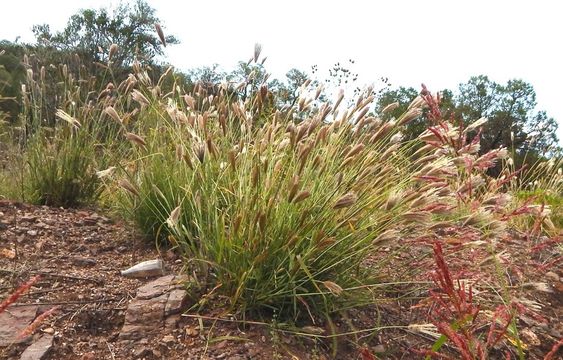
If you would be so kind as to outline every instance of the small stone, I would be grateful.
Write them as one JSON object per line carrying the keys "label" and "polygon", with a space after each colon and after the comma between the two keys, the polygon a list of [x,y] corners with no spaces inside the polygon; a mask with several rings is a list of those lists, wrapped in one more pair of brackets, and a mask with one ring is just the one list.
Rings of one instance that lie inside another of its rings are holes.
{"label": "small stone", "polygon": [[199,331],[195,328],[188,327],[185,331],[186,336],[193,337],[197,337],[199,335]]}
{"label": "small stone", "polygon": [[162,357],[162,353],[159,351],[155,349],[153,349],[152,352],[153,356],[157,358],[157,359],[161,359]]}
{"label": "small stone", "polygon": [[144,347],[137,348],[133,353],[134,358],[141,358],[146,356],[151,352],[149,348],[142,346]]}
{"label": "small stone", "polygon": [[228,340],[224,340],[220,342],[215,346],[215,349],[221,349],[225,348],[228,344]]}
{"label": "small stone", "polygon": [[143,325],[152,327],[157,326],[162,326],[162,323],[164,315],[164,309],[167,298],[167,294],[164,294],[158,297],[146,300],[137,298],[131,301],[128,306],[125,318],[125,324],[139,325]]}
{"label": "small stone", "polygon": [[98,221],[98,218],[95,216],[91,216],[83,219],[83,221],[84,225],[91,226],[97,225]]}
{"label": "small stone", "polygon": [[374,353],[376,353],[380,354],[385,352],[386,350],[384,345],[383,344],[379,344],[372,348]]}
{"label": "small stone", "polygon": [[28,324],[29,324],[35,319],[38,309],[38,305],[25,305],[27,306],[14,307],[10,307],[5,311],[0,313],[0,347],[4,347],[14,343],[20,343],[25,342],[29,339],[18,337],[18,334],[24,330]]}
{"label": "small stone", "polygon": [[178,326],[179,320],[180,322],[181,316],[178,314],[173,314],[175,315],[167,316],[165,319],[165,321],[164,326],[166,330],[171,331],[175,330]]}
{"label": "small stone", "polygon": [[96,259],[92,258],[77,256],[78,257],[73,257],[71,260],[74,265],[77,266],[85,267],[88,266],[93,266],[97,264],[97,263]]}
{"label": "small stone", "polygon": [[43,229],[49,229],[47,228],[51,227],[43,222],[39,222],[33,226],[35,226],[35,227]]}
{"label": "small stone", "polygon": [[38,235],[38,231],[36,230],[28,230],[27,233],[29,236],[36,236]]}
{"label": "small stone", "polygon": [[52,335],[45,334],[38,340],[28,347],[21,355],[20,360],[40,360],[45,358],[52,347],[53,337]]}
{"label": "small stone", "polygon": [[520,331],[520,334],[525,342],[526,343],[535,346],[541,345],[541,342],[538,337],[532,330],[528,328],[525,328]]}
{"label": "small stone", "polygon": [[178,257],[177,253],[173,250],[167,250],[165,254],[167,260],[172,261],[174,261],[178,259]]}
{"label": "small stone", "polygon": [[52,327],[48,327],[50,328],[47,328],[43,330],[42,331],[42,332],[48,334],[52,334],[50,335],[54,334],[54,329]]}
{"label": "small stone", "polygon": [[173,337],[175,336],[169,335],[167,335],[162,338],[162,340],[163,342],[168,344],[173,343],[177,340]]}
{"label": "small stone", "polygon": [[37,220],[38,218],[39,217],[31,214],[26,214],[20,218],[21,221],[28,222],[33,222]]}

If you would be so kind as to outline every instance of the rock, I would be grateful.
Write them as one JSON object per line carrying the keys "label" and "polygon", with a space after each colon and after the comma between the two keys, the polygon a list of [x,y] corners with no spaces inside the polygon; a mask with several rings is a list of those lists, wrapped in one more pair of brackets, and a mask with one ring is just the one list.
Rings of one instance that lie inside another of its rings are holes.
{"label": "rock", "polygon": [[48,229],[51,227],[43,222],[39,222],[33,226],[37,227],[36,228],[44,229]]}
{"label": "rock", "polygon": [[119,340],[138,340],[144,336],[156,333],[158,328],[151,326],[128,325],[124,325],[119,335]]}
{"label": "rock", "polygon": [[35,222],[38,218],[38,216],[30,214],[26,214],[20,218],[21,221],[28,222]]}
{"label": "rock", "polygon": [[162,357],[162,353],[159,351],[154,349],[151,351],[154,357],[158,359],[161,359]]}
{"label": "rock", "polygon": [[224,340],[220,342],[215,346],[215,349],[224,349],[229,344],[228,340]]}
{"label": "rock", "polygon": [[170,344],[175,342],[176,340],[174,336],[170,335],[165,335],[162,339],[163,342],[167,344]]}
{"label": "rock", "polygon": [[133,354],[134,358],[140,358],[145,357],[151,353],[151,350],[147,347],[144,346],[134,350]]}
{"label": "rock", "polygon": [[383,344],[379,344],[372,348],[374,353],[379,354],[384,353],[386,350],[385,346]]}
{"label": "rock", "polygon": [[143,300],[150,299],[161,295],[170,289],[171,284],[175,277],[174,275],[167,275],[150,282],[139,288],[138,287],[136,298]]}
{"label": "rock", "polygon": [[0,347],[8,346],[13,343],[21,343],[26,342],[29,338],[19,338],[18,334],[22,332],[35,318],[37,313],[38,307],[37,305],[30,305],[28,306],[20,306],[16,307],[12,306],[8,308],[0,314]]}
{"label": "rock", "polygon": [[166,317],[164,326],[166,330],[171,331],[177,328],[178,326],[179,320],[180,322],[181,317],[179,314],[175,314]]}
{"label": "rock", "polygon": [[52,347],[53,339],[53,335],[45,334],[38,340],[28,347],[26,349],[21,355],[20,360],[40,360],[45,358]]}
{"label": "rock", "polygon": [[125,270],[121,271],[121,275],[128,277],[140,278],[145,277],[160,276],[164,274],[164,263],[160,258],[155,260],[150,260],[139,263]]}
{"label": "rock", "polygon": [[125,318],[126,324],[128,323],[138,325],[154,326],[155,323],[162,322],[164,317],[164,310],[167,299],[167,294],[164,294],[156,298],[148,299],[135,299],[129,304]]}
{"label": "rock", "polygon": [[98,217],[93,215],[88,217],[87,217],[82,220],[84,224],[85,225],[90,226],[94,226],[98,224]]}
{"label": "rock", "polygon": [[525,328],[520,331],[520,335],[521,335],[525,343],[526,343],[533,346],[537,346],[541,345],[541,342],[538,337],[532,330],[528,328]]}
{"label": "rock", "polygon": [[185,329],[185,332],[186,336],[193,337],[197,337],[199,335],[199,331],[195,328],[194,328],[189,327]]}
{"label": "rock", "polygon": [[180,312],[183,306],[188,294],[186,290],[176,289],[170,292],[165,308],[165,316],[170,316],[168,315],[176,314]]}
{"label": "rock", "polygon": [[36,230],[28,230],[27,233],[29,236],[33,236],[33,237],[38,235],[38,231]]}
{"label": "rock", "polygon": [[54,329],[52,327],[48,327],[50,328],[47,328],[41,331],[44,333],[49,334],[51,335],[54,334]]}
{"label": "rock", "polygon": [[167,250],[165,254],[166,259],[170,261],[174,261],[178,259],[178,257],[177,253],[173,250],[169,249],[171,250]]}
{"label": "rock", "polygon": [[96,265],[97,263],[96,259],[92,258],[77,256],[71,259],[72,264],[76,265],[74,266],[79,266],[83,267],[92,266]]}
{"label": "rock", "polygon": [[171,275],[167,275],[152,281],[144,285],[137,289],[136,297],[129,304],[126,311],[124,324],[119,335],[119,340],[139,340],[147,334],[155,333],[163,329],[172,330],[176,328],[180,318],[178,314],[181,310],[186,298],[188,294],[185,290],[178,289],[180,282],[185,280],[185,277]]}
{"label": "rock", "polygon": [[95,353],[91,352],[85,354],[79,359],[84,360],[96,360],[96,356]]}

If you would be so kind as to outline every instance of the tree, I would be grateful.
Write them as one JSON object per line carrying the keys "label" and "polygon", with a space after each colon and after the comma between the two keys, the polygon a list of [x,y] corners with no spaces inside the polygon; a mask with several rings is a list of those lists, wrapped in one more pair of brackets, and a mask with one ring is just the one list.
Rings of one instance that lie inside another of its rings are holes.
{"label": "tree", "polygon": [[269,75],[266,71],[263,63],[253,62],[244,62],[240,61],[235,69],[227,75],[227,81],[236,87],[241,86],[237,94],[240,99],[244,101],[258,91],[262,85],[266,85]]}
{"label": "tree", "polygon": [[287,106],[288,107],[292,107],[296,104],[299,97],[299,89],[310,77],[303,71],[293,68],[287,72],[285,82],[280,81],[277,79],[272,80],[269,85],[276,96],[277,104],[281,107]]}
{"label": "tree", "polygon": [[493,82],[487,76],[481,75],[470,78],[468,82],[459,85],[459,92],[456,98],[457,110],[462,119],[467,123],[485,117],[490,120],[485,124],[481,138],[481,151],[485,152],[502,146],[514,150],[519,153],[532,151],[540,153],[545,152],[548,148],[555,147],[558,141],[556,135],[557,123],[543,111],[536,112],[536,94],[532,85],[522,80],[510,80],[504,85]]}
{"label": "tree", "polygon": [[0,120],[6,117],[14,122],[20,110],[19,102],[21,98],[21,84],[25,82],[26,74],[26,70],[22,63],[22,59],[25,53],[24,46],[6,41],[0,41]]}
{"label": "tree", "polygon": [[106,63],[109,59],[110,46],[115,43],[118,47],[118,51],[112,55],[112,63],[117,66],[128,66],[137,58],[145,63],[153,63],[156,57],[163,54],[163,47],[167,44],[177,44],[178,40],[173,36],[164,36],[164,43],[160,40],[155,27],[159,22],[154,10],[143,0],[137,0],[132,7],[122,3],[111,13],[105,8],[97,10],[91,9],[81,10],[70,18],[64,30],[56,33],[51,33],[49,24],[35,25],[33,29],[38,45],[52,48],[64,52],[77,53],[89,61]]}

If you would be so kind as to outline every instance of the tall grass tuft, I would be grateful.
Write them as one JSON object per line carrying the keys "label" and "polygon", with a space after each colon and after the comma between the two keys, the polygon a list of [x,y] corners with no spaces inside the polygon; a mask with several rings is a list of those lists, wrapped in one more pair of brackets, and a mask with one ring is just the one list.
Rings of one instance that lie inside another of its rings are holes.
{"label": "tall grass tuft", "polygon": [[[369,294],[369,285],[377,282],[379,267],[385,266],[383,261],[368,268],[361,265],[369,254],[379,251],[389,242],[401,243],[404,237],[426,227],[435,212],[428,206],[442,197],[439,187],[421,186],[416,177],[425,175],[424,166],[410,165],[407,154],[415,144],[401,142],[399,132],[412,115],[406,115],[402,121],[384,122],[368,112],[374,95],[368,89],[350,109],[333,110],[330,103],[319,103],[316,111],[306,120],[293,122],[291,112],[264,112],[262,106],[269,95],[265,87],[244,102],[230,96],[231,92],[224,88],[212,97],[197,89],[188,95],[178,91],[160,96],[157,84],[133,90],[133,98],[141,107],[134,137],[123,137],[132,141],[137,161],[119,164],[121,176],[108,185],[123,189],[116,197],[145,231],[176,246],[184,255],[186,267],[196,272],[204,283],[227,297],[233,307],[242,312],[269,309],[294,318],[335,311],[343,303],[361,303]],[[139,85],[147,77],[136,73]],[[302,98],[298,103],[311,104],[311,99]]]}
{"label": "tall grass tuft", "polygon": [[[23,97],[23,109],[21,117],[22,133],[19,144],[23,150],[26,166],[23,170],[22,181],[24,199],[38,204],[71,207],[95,202],[101,193],[101,185],[95,172],[106,167],[108,160],[114,156],[119,156],[119,148],[114,145],[114,140],[121,128],[103,112],[106,107],[119,101],[118,92],[111,82],[104,86],[100,86],[95,78],[82,73],[74,74],[65,64],[47,69],[41,68],[40,74],[34,74],[33,65],[26,61],[28,72],[27,83],[22,87]],[[57,83],[56,89],[48,88],[47,84]],[[47,77],[53,78],[47,81]]]}

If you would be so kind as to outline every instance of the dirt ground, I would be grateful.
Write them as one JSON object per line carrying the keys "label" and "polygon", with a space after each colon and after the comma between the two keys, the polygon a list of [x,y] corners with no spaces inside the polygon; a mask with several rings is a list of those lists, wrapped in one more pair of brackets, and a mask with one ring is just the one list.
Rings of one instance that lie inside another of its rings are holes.
{"label": "dirt ground", "polygon": [[[93,210],[75,210],[34,206],[0,199],[0,299],[6,298],[17,286],[35,275],[41,275],[41,279],[6,312],[13,312],[35,305],[40,313],[57,306],[54,315],[46,319],[27,342],[6,344],[0,348],[0,359],[19,359],[27,346],[43,336],[52,336],[52,348],[42,359],[330,359],[371,359],[362,348],[366,347],[375,359],[410,359],[423,357],[414,349],[428,349],[436,339],[429,335],[403,327],[414,323],[426,323],[425,312],[413,307],[414,301],[384,301],[377,306],[349,312],[346,318],[336,318],[335,325],[341,332],[385,326],[390,328],[381,331],[354,332],[353,336],[341,337],[334,343],[330,338],[318,339],[290,334],[272,328],[259,319],[243,322],[225,312],[218,299],[209,299],[212,305],[199,312],[190,312],[181,317],[176,327],[135,341],[123,341],[119,337],[128,305],[139,287],[147,283],[149,279],[133,279],[122,276],[119,272],[141,261],[159,258],[164,260],[167,273],[178,274],[182,271],[181,263],[173,253],[163,250],[159,253],[151,243],[146,241],[128,225],[99,214]],[[524,315],[519,318],[519,331],[529,359],[542,359],[562,337],[563,290],[561,262],[543,270],[537,265],[555,259],[561,259],[560,243],[530,254],[526,238],[514,236],[505,240],[506,250],[503,254],[511,287],[518,288],[518,295],[524,303],[530,304],[541,317]],[[0,335],[10,332],[9,324],[0,324]],[[492,357],[505,358],[500,352]],[[460,256],[467,261],[475,261],[465,256]],[[561,349],[554,359],[562,355]],[[460,261],[459,267],[467,265]]]}

